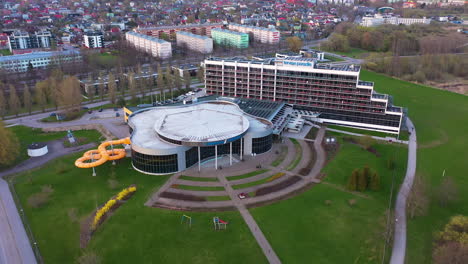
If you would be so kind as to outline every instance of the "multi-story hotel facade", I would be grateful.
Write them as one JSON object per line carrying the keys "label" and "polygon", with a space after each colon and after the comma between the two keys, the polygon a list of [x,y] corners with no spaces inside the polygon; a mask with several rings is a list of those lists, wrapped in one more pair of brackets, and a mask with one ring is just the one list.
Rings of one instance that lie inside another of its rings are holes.
{"label": "multi-story hotel facade", "polygon": [[302,58],[292,58],[257,60],[250,60],[209,58],[204,61],[205,69],[205,82],[207,94],[214,94],[231,97],[242,97],[272,101],[279,101],[291,104],[297,109],[304,109],[318,113],[314,121],[329,124],[333,124],[383,132],[397,134],[399,133],[403,116],[403,109],[392,105],[389,96],[375,92],[373,83],[360,80],[360,66],[352,65],[333,66],[316,64],[314,59]]}
{"label": "multi-story hotel facade", "polygon": [[172,48],[171,43],[160,39],[135,32],[131,31],[126,33],[126,40],[137,49],[148,53],[155,57],[159,57],[164,59],[172,56]]}
{"label": "multi-story hotel facade", "polygon": [[211,37],[211,30],[217,28],[223,28],[223,23],[208,23],[204,24],[192,24],[172,26],[147,27],[137,27],[136,31],[143,34],[159,38],[161,38],[163,33],[172,38],[175,37],[175,33],[180,31],[184,31],[199,35],[207,36]]}
{"label": "multi-story hotel facade", "polygon": [[185,46],[189,49],[195,51],[205,54],[211,53],[213,50],[213,40],[210,38],[206,36],[197,35],[189,32],[181,31],[176,32],[177,46]]}
{"label": "multi-story hotel facade", "polygon": [[211,32],[212,38],[215,43],[219,45],[232,46],[232,47],[241,48],[248,48],[249,42],[249,36],[248,34],[235,31],[228,30],[222,29],[213,29]]}
{"label": "multi-story hotel facade", "polygon": [[273,28],[265,28],[253,26],[244,25],[236,24],[229,24],[228,28],[231,30],[240,32],[245,33],[252,33],[253,35],[254,40],[262,43],[273,44],[277,44],[280,40],[280,32],[277,30]]}

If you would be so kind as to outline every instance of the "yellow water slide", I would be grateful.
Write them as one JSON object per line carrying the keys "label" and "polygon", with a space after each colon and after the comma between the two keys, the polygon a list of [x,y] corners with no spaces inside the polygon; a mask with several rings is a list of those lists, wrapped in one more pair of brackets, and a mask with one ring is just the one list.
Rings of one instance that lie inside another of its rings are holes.
{"label": "yellow water slide", "polygon": [[103,142],[103,143],[99,145],[98,149],[90,150],[84,153],[82,157],[78,158],[75,162],[75,166],[81,168],[90,168],[98,166],[104,163],[109,160],[116,160],[124,158],[126,155],[125,149],[115,149],[113,148],[108,151],[107,147],[122,144],[130,144],[130,138],[128,137],[122,139]]}

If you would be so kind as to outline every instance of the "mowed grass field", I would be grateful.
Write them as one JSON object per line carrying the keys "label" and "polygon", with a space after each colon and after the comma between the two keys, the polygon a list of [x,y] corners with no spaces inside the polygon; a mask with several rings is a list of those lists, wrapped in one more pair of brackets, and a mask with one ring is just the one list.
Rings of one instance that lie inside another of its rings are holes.
{"label": "mowed grass field", "polygon": [[[360,79],[375,82],[375,88],[378,92],[387,93],[393,96],[395,105],[408,107],[408,114],[415,125],[417,132],[418,147],[417,156],[417,172],[430,186],[429,190],[431,202],[427,215],[418,217],[408,222],[407,263],[431,263],[433,236],[434,232],[441,230],[448,221],[450,217],[457,214],[468,215],[468,179],[467,175],[468,167],[468,97],[466,96],[398,80],[368,71],[362,71]],[[442,174],[445,169],[446,175],[452,177],[458,186],[458,201],[446,207],[440,207],[436,193],[442,179]]]}
{"label": "mowed grass field", "polygon": [[[385,228],[385,213],[387,208],[392,179],[392,171],[387,168],[386,163],[388,157],[395,156],[397,182],[401,181],[403,173],[406,169],[407,148],[405,146],[377,143],[372,146],[380,153],[380,157],[354,144],[343,141],[342,136],[336,136],[340,142],[341,146],[335,158],[328,163],[323,171],[326,175],[324,182],[314,186],[306,192],[296,197],[264,207],[250,209],[253,215],[282,261],[286,263],[310,263],[310,260],[316,260],[320,263],[380,263],[384,244],[382,233]],[[381,181],[381,191],[366,191],[362,193],[352,193],[345,190],[349,175],[356,168],[362,168],[366,164],[380,175]],[[356,200],[354,205],[349,204],[350,200]]]}
{"label": "mowed grass field", "polygon": [[[119,161],[115,167],[115,178],[117,185],[112,189],[108,183],[113,165],[109,162],[97,168],[97,176],[92,178],[90,169],[78,169],[72,165],[78,154],[61,158],[36,171],[26,173],[17,177],[15,186],[39,247],[41,253],[46,263],[74,263],[80,255],[92,253],[98,255],[102,263],[239,263],[240,258],[244,263],[266,263],[265,257],[238,212],[226,212],[212,213],[172,211],[144,206],[144,202],[167,180],[168,176],[153,176],[141,174],[132,168],[129,159]],[[80,225],[79,221],[90,215],[96,207],[102,204],[130,184],[136,184],[138,190],[131,199],[115,211],[99,228],[86,249],[80,249],[79,243]],[[48,203],[41,208],[31,208],[27,201],[29,195],[40,192],[43,185],[50,185],[54,190]],[[226,231],[215,231],[212,225],[212,219],[215,215],[230,223]],[[192,228],[180,223],[182,214],[189,214],[193,219]],[[76,211],[78,222],[68,215],[71,210]]]}

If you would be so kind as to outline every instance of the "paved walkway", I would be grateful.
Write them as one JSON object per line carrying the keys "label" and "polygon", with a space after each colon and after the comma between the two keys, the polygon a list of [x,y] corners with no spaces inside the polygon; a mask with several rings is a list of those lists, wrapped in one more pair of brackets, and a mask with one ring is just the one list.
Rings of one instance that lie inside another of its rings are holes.
{"label": "paved walkway", "polygon": [[30,242],[23,225],[15,203],[9,189],[8,183],[4,180],[0,178],[0,263],[10,264],[11,263],[19,263],[32,264],[37,263]]}
{"label": "paved walkway", "polygon": [[416,171],[417,151],[417,140],[415,127],[409,118],[406,119],[406,124],[410,132],[411,132],[409,140],[408,156],[407,169],[404,181],[398,194],[395,207],[395,223],[394,238],[393,249],[390,261],[391,264],[405,264],[406,242],[406,201],[412,187]]}

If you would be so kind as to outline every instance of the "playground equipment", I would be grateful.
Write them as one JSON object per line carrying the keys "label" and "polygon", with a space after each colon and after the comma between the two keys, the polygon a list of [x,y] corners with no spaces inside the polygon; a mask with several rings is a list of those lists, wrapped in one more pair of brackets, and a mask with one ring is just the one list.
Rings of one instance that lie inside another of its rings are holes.
{"label": "playground equipment", "polygon": [[192,223],[192,219],[191,217],[186,215],[182,215],[181,220],[181,224],[184,224],[182,223],[187,222],[190,228]]}
{"label": "playground equipment", "polygon": [[68,139],[70,144],[74,144],[76,141],[76,140],[71,130],[68,130],[67,133],[67,137]]}
{"label": "playground equipment", "polygon": [[216,230],[226,229],[227,227],[228,222],[224,221],[220,219],[218,218],[220,217],[213,217],[213,221],[215,229]]}
{"label": "playground equipment", "polygon": [[[124,139],[108,141],[101,143],[96,151],[96,149],[85,152],[82,157],[78,158],[75,162],[75,166],[81,168],[93,168],[102,164],[109,160],[116,160],[124,158],[126,154],[125,149],[114,149],[113,146],[120,144],[131,144],[130,138],[124,138]],[[110,150],[107,149],[108,146],[112,146]]]}

